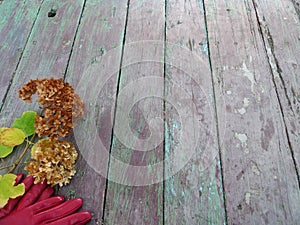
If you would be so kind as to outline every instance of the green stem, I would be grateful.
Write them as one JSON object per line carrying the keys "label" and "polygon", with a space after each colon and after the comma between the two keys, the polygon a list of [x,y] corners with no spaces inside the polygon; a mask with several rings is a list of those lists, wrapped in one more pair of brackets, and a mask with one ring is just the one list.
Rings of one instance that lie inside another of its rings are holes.
{"label": "green stem", "polygon": [[9,173],[13,173],[16,168],[20,163],[23,158],[27,152],[31,144],[35,137],[35,133],[31,138],[29,142],[28,140],[26,143],[26,145],[22,153],[19,157],[15,162],[13,165],[13,167],[9,172]]}

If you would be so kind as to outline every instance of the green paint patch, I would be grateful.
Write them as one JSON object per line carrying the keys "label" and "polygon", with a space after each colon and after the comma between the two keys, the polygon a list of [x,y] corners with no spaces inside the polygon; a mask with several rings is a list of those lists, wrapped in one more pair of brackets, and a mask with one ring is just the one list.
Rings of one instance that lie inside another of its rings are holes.
{"label": "green paint patch", "polygon": [[67,199],[71,199],[76,198],[76,190],[70,189],[69,191],[68,189],[67,195]]}
{"label": "green paint patch", "polygon": [[110,25],[108,21],[105,17],[104,19],[101,19],[102,27],[102,29],[107,31],[111,30],[112,26],[111,23]]}

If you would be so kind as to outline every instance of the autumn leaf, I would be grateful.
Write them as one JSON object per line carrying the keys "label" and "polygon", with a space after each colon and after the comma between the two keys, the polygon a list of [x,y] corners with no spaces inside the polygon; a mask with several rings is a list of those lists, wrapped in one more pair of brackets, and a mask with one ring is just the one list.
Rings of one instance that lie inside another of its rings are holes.
{"label": "autumn leaf", "polygon": [[14,146],[19,145],[23,143],[25,138],[25,133],[21,130],[17,128],[5,128],[0,134],[0,142],[2,145],[9,146]]}
{"label": "autumn leaf", "polygon": [[21,118],[17,118],[13,123],[12,127],[14,128],[18,128],[22,130],[25,134],[25,138],[26,137],[33,135],[35,131],[34,122],[35,124],[35,118],[37,114],[37,113],[33,111],[27,111],[22,114]]}
{"label": "autumn leaf", "polygon": [[6,127],[0,127],[0,133],[6,129],[8,128]]}
{"label": "autumn leaf", "polygon": [[6,146],[0,143],[0,158],[4,158],[13,152],[14,146]]}
{"label": "autumn leaf", "polygon": [[14,186],[15,182],[15,180],[17,176],[13,174],[6,174],[3,176],[0,175],[0,208],[3,208],[7,203],[10,197],[11,198],[13,199],[19,196],[22,196],[25,192],[25,186],[23,183],[18,185]]}
{"label": "autumn leaf", "polygon": [[[0,158],[4,158],[10,154],[12,153],[14,147],[10,146],[6,146],[0,143]],[[9,129],[6,127],[0,127],[0,133],[6,129]]]}

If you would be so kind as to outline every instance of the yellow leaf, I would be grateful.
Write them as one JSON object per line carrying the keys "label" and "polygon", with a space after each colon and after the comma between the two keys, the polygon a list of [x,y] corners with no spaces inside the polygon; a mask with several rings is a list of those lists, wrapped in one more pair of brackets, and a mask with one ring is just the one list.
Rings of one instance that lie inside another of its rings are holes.
{"label": "yellow leaf", "polygon": [[10,197],[11,198],[15,198],[24,194],[25,192],[25,186],[23,183],[18,185],[14,186],[15,182],[15,180],[17,176],[13,174],[6,174],[2,177],[0,174],[0,208],[3,208],[7,203]]}
{"label": "yellow leaf", "polygon": [[8,129],[4,129],[0,134],[0,143],[1,143],[6,146],[14,146],[19,145],[23,143],[25,138],[25,133],[21,130],[17,128],[6,128]]}
{"label": "yellow leaf", "polygon": [[6,127],[0,127],[0,133],[5,130],[9,128]]}

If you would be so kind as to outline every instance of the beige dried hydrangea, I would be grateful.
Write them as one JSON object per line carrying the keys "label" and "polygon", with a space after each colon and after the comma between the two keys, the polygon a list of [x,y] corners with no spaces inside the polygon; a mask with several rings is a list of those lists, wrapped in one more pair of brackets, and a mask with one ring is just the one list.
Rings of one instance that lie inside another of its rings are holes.
{"label": "beige dried hydrangea", "polygon": [[19,97],[26,102],[31,102],[33,94],[37,93],[38,97],[37,102],[43,106],[41,114],[36,116],[35,126],[36,128],[36,132],[39,137],[46,136],[53,138],[64,137],[69,134],[74,126],[74,121],[82,117],[84,113],[84,106],[83,102],[78,95],[74,93],[74,89],[67,82],[63,82],[63,78],[57,79],[52,78],[48,79],[42,79],[32,80],[23,85],[19,91]]}
{"label": "beige dried hydrangea", "polygon": [[55,140],[48,138],[38,141],[34,146],[31,153],[31,157],[33,160],[26,165],[25,170],[27,170],[29,174],[35,177],[35,183],[47,181],[47,183],[53,186],[57,184],[61,186],[68,184],[76,172],[75,167],[75,162],[78,156],[77,152],[73,144],[69,142],[60,140]]}

